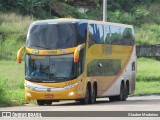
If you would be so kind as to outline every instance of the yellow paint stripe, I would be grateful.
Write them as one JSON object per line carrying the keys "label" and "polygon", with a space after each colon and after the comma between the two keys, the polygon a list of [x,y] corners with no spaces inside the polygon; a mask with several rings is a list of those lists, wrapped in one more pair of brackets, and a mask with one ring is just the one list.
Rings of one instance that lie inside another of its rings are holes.
{"label": "yellow paint stripe", "polygon": [[64,49],[54,50],[41,50],[29,48],[26,48],[26,53],[30,54],[41,55],[60,55],[65,54],[74,53],[75,49],[77,48],[75,47],[71,48]]}

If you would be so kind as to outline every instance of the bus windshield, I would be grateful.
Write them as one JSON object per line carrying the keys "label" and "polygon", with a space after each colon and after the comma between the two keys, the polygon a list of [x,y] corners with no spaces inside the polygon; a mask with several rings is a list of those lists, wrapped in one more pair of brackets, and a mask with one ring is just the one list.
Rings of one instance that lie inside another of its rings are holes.
{"label": "bus windshield", "polygon": [[73,79],[75,75],[74,74],[73,58],[73,54],[68,55],[56,56],[40,56],[30,55],[26,54],[26,69],[25,73],[26,77],[26,80],[28,80],[36,82],[62,82],[71,79]]}
{"label": "bus windshield", "polygon": [[26,43],[26,47],[30,48],[47,49],[61,49],[75,47],[79,44],[80,44],[84,43],[86,39],[86,35],[87,25],[83,23],[82,24],[76,23],[62,23],[52,24],[48,24],[44,23],[46,24],[34,24],[30,26],[27,37]]}

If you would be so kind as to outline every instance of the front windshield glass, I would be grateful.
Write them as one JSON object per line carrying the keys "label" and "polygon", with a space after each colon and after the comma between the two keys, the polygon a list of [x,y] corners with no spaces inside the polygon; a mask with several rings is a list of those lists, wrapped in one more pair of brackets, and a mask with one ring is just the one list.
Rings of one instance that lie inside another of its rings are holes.
{"label": "front windshield glass", "polygon": [[48,24],[44,23],[46,24],[34,24],[30,26],[27,37],[26,43],[26,47],[30,48],[47,49],[61,49],[75,47],[79,44],[85,43],[86,39],[87,24],[83,23],[79,24],[80,23],[62,23],[52,24]]}
{"label": "front windshield glass", "polygon": [[73,54],[68,55],[56,56],[42,56],[28,55],[27,53],[26,58],[26,69],[25,73],[26,77],[26,80],[28,80],[36,82],[62,82],[71,79],[73,79],[75,75],[74,74],[73,58]]}
{"label": "front windshield glass", "polygon": [[59,78],[70,78],[74,77],[73,68],[73,58],[71,56],[65,55],[66,56],[61,57],[63,56],[50,56],[50,73],[49,75],[50,79]]}

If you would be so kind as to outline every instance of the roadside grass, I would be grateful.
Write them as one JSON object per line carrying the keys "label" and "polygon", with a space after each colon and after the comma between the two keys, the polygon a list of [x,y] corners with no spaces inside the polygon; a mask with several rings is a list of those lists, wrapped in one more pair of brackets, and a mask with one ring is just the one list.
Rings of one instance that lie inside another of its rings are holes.
{"label": "roadside grass", "polygon": [[0,80],[0,107],[3,106],[9,106],[10,105],[10,101],[9,101],[7,96],[5,95],[7,95],[7,91],[5,90],[6,86],[6,85],[5,81]]}
{"label": "roadside grass", "polygon": [[26,33],[27,29],[28,29],[29,25],[32,21],[35,21],[33,20],[35,19],[30,16],[25,16],[19,15],[15,13],[6,13],[8,14],[4,13],[1,13],[0,16],[1,20],[2,18],[2,23],[0,29],[0,33],[2,34],[21,33]]}
{"label": "roadside grass", "polygon": [[134,95],[141,95],[139,96],[143,95],[147,95],[160,94],[160,82],[158,81],[150,82],[152,81],[147,82],[141,81],[142,82],[137,82],[136,85],[136,90]]}
{"label": "roadside grass", "polygon": [[152,59],[144,58],[140,58],[138,59],[137,68],[137,74],[136,81],[137,79],[136,86],[136,90],[134,95],[145,95],[156,94],[160,94],[160,71],[159,73],[160,69],[160,61],[159,61]]}
{"label": "roadside grass", "polygon": [[25,45],[24,40],[25,39],[23,35],[22,38],[20,34],[9,34],[11,35],[7,35],[5,36],[4,34],[3,38],[5,41],[0,42],[0,51],[2,51],[0,54],[0,60],[16,60],[16,54],[19,48]]}
{"label": "roadside grass", "polygon": [[24,104],[24,89],[23,85],[24,79],[24,64],[18,64],[14,61],[0,61],[0,107],[20,105]]}
{"label": "roadside grass", "polygon": [[157,81],[155,82],[160,82],[160,61],[152,59],[146,58],[140,58],[138,59],[137,70],[137,81],[139,82],[143,81],[144,82],[148,82],[151,81],[149,82]]}

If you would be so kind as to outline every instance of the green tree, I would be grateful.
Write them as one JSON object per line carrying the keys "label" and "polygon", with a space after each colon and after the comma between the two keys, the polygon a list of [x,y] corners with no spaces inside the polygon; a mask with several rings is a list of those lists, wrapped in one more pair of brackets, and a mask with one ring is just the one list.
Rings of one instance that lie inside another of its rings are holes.
{"label": "green tree", "polygon": [[45,3],[43,4],[47,4],[47,7],[49,7],[50,19],[52,15],[52,8],[53,4],[57,2],[59,0],[47,0],[43,2]]}
{"label": "green tree", "polygon": [[40,7],[41,7],[44,1],[42,0],[17,0],[17,4],[21,6],[22,8],[21,9],[25,10],[26,13],[33,16],[35,8]]}
{"label": "green tree", "polygon": [[9,11],[13,11],[11,10],[15,9],[16,5],[16,0],[0,0],[0,11],[4,12],[5,10],[5,12]]}

